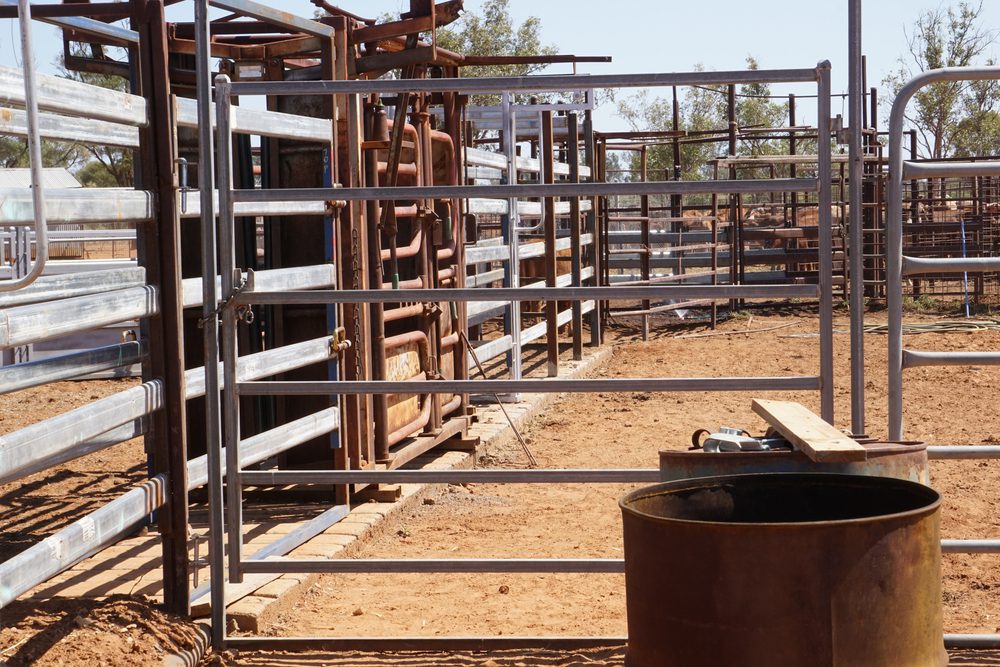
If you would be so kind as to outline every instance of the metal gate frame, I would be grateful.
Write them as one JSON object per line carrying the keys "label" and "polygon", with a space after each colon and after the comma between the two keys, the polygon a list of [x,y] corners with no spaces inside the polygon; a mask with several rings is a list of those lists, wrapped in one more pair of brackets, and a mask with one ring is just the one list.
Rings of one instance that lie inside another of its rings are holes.
{"label": "metal gate frame", "polygon": [[[222,249],[220,312],[206,312],[206,368],[215,368],[220,355],[219,315],[222,319],[223,384],[229,397],[272,395],[350,395],[408,393],[416,383],[385,381],[243,382],[235,374],[234,345],[236,308],[264,304],[333,304],[394,302],[400,298],[393,290],[343,290],[275,291],[236,284],[233,256],[227,249],[238,203],[276,201],[347,201],[485,197],[510,200],[521,197],[553,198],[622,194],[678,194],[789,191],[818,193],[820,203],[821,279],[820,285],[570,287],[406,290],[409,301],[563,301],[679,298],[819,298],[820,307],[820,367],[817,376],[767,377],[498,380],[440,380],[419,383],[421,391],[441,393],[548,393],[622,391],[726,391],[819,390],[824,419],[833,421],[833,354],[830,207],[831,156],[821,154],[818,178],[696,182],[510,184],[495,186],[366,187],[265,190],[233,189],[230,179],[231,96],[268,95],[348,95],[355,101],[367,94],[458,92],[463,94],[562,91],[590,88],[647,87],[724,84],[815,82],[819,99],[820,135],[830,135],[830,64],[823,62],[807,69],[588,76],[557,76],[467,79],[305,81],[231,83],[225,75],[215,78],[219,172],[219,221]],[[225,559],[222,526],[229,534],[228,581],[239,582],[248,573],[393,572],[588,572],[621,573],[625,568],[621,559],[498,559],[350,560],[242,559],[241,490],[246,485],[423,482],[593,483],[658,481],[656,469],[617,470],[329,471],[241,471],[238,432],[224,428],[217,374],[206,373],[208,448],[212,583],[212,610],[213,646],[261,647],[266,638],[227,638],[225,621]],[[541,646],[621,643],[621,638],[502,638],[454,638],[436,639],[281,639],[283,647],[331,642],[353,648],[458,648],[462,646]],[[197,1],[199,107],[203,164],[211,164],[212,88],[209,79],[207,0]],[[216,237],[210,199],[202,208],[204,275],[215,275]],[[213,169],[201,169],[201,196],[211,197]],[[230,483],[224,508],[222,468],[223,442]],[[205,304],[215,303],[214,281],[205,280]]]}
{"label": "metal gate frame", "polygon": [[[904,85],[895,98],[891,110],[889,133],[889,176],[887,192],[887,242],[888,362],[888,440],[903,440],[903,371],[907,368],[926,366],[1000,365],[1000,352],[933,352],[903,349],[903,281],[905,277],[927,273],[956,273],[1000,270],[1000,258],[917,258],[903,255],[903,226],[902,203],[903,181],[924,178],[937,178],[953,176],[1000,176],[1000,161],[984,162],[904,162],[902,142],[906,105],[921,88],[938,82],[1000,79],[1000,67],[967,67],[932,70],[919,74]],[[1000,459],[1000,446],[928,446],[929,457],[933,459]],[[1000,553],[1000,540],[942,540],[942,552],[947,553]],[[965,648],[1000,648],[1000,634],[967,634],[963,635],[946,635],[946,645]]]}

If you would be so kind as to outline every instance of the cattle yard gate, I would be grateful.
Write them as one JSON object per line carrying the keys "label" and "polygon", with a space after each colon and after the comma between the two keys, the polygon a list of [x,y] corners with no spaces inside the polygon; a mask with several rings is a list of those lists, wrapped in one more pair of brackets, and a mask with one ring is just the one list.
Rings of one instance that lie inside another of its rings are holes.
{"label": "cattle yard gate", "polygon": [[[0,187],[0,242],[6,273],[0,284],[0,348],[11,351],[0,370],[0,392],[11,393],[62,381],[141,368],[141,384],[0,436],[0,483],[7,484],[142,435],[150,476],[131,490],[0,563],[0,607],[154,519],[162,539],[164,602],[169,610],[187,615],[193,600],[210,596],[214,646],[264,647],[268,639],[226,636],[225,589],[248,575],[287,572],[623,572],[621,559],[293,560],[286,554],[344,517],[358,491],[404,482],[604,483],[657,481],[653,469],[482,470],[437,472],[402,469],[418,456],[441,445],[475,448],[467,436],[475,396],[507,398],[521,393],[743,391],[818,392],[823,418],[833,423],[833,319],[835,295],[852,299],[852,429],[865,432],[860,300],[885,295],[898,328],[904,276],[921,274],[912,291],[943,290],[983,298],[996,280],[997,163],[902,163],[903,129],[893,124],[886,149],[875,124],[876,93],[863,94],[859,23],[851,23],[851,128],[831,118],[830,64],[780,70],[462,78],[463,66],[602,61],[585,57],[491,58],[453,53],[435,44],[434,30],[456,19],[462,3],[414,0],[400,20],[380,23],[335,9],[323,20],[301,18],[250,0],[49,4],[0,0],[0,17],[20,22],[24,68],[0,68],[0,134],[28,140],[32,186]],[[646,336],[660,313],[707,308],[711,322],[748,301],[793,301],[818,308],[819,367],[806,376],[732,377],[722,365],[711,378],[560,379],[561,341],[580,360],[584,345],[600,346],[607,323],[637,317]],[[672,132],[600,133],[591,118],[595,90],[710,86],[727,96],[731,121],[725,131],[686,132],[675,117]],[[85,188],[46,184],[41,163],[42,140],[100,145],[132,152],[135,187]],[[246,487],[317,487],[312,499],[324,508],[313,519],[266,548],[249,553],[245,544]],[[804,84],[815,88],[817,126],[796,125],[794,95],[786,128],[739,128],[733,110],[738,85]],[[123,76],[127,93],[33,71],[32,19],[63,29],[68,70]],[[210,585],[193,586],[189,535],[191,492],[208,487]],[[325,645],[344,648],[511,646],[511,640],[455,638],[283,640],[282,647]],[[922,363],[1000,363],[996,354],[934,358],[904,350],[894,337],[890,437],[901,439],[902,368]],[[134,251],[94,263],[53,253],[54,244],[103,241],[134,243]],[[684,180],[679,148],[686,142],[720,144],[722,153],[702,166],[712,178]],[[736,149],[746,139],[786,141],[787,155],[744,155]],[[997,457],[998,447],[930,447],[934,458]],[[33,352],[82,332],[112,329],[120,339],[88,345],[79,338],[43,355]],[[524,350],[544,341],[544,379],[523,371]],[[945,551],[998,552],[995,540],[949,540]],[[655,173],[648,157],[663,145],[673,147],[673,167]],[[519,645],[583,645],[594,638],[519,638]],[[1000,637],[946,637],[954,646],[1000,646]],[[166,21],[166,4],[191,7],[194,21]],[[609,154],[626,154],[627,173],[615,173]],[[992,69],[946,75],[997,78]],[[799,151],[829,141],[832,150]]]}

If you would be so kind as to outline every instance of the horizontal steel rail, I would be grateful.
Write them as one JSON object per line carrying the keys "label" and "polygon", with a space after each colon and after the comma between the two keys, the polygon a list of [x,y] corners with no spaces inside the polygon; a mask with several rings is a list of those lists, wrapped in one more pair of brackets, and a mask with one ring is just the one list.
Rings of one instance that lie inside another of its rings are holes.
{"label": "horizontal steel rail", "polygon": [[491,288],[487,290],[472,288],[418,289],[406,290],[318,290],[294,293],[278,292],[241,292],[235,301],[245,304],[322,304],[345,303],[395,303],[401,300],[417,302],[446,301],[534,301],[555,300],[566,301],[676,298],[685,300],[698,299],[728,299],[732,298],[753,299],[816,298],[820,289],[817,285],[796,284],[792,285],[673,285],[639,286],[524,288]]}
{"label": "horizontal steel rail", "polygon": [[944,644],[947,649],[968,649],[991,648],[1000,648],[1000,634],[944,634]]}
{"label": "horizontal steel rail", "polygon": [[514,198],[579,197],[625,195],[676,195],[790,192],[815,192],[818,188],[818,180],[806,178],[731,180],[619,182],[488,185],[450,185],[428,186],[328,188],[240,189],[233,189],[232,194],[234,202],[309,201],[341,200],[354,201],[377,200],[396,201],[419,199],[483,198],[504,199]]}
{"label": "horizontal steel rail", "polygon": [[[68,223],[85,224],[119,222],[144,222],[152,219],[155,212],[155,199],[151,192],[119,188],[45,188],[46,216],[49,224]],[[32,192],[30,188],[0,188],[0,226],[29,226],[35,224],[32,203]]]}
{"label": "horizontal steel rail", "polygon": [[[85,118],[78,118],[41,112],[38,117],[38,133],[44,139],[85,143],[93,145],[102,145],[131,148],[139,148],[139,129],[129,125]],[[16,109],[4,109],[0,116],[0,135],[28,137],[28,125],[26,112]]]}
{"label": "horizontal steel rail", "polygon": [[903,368],[909,368],[929,366],[991,366],[1000,365],[1000,352],[942,352],[903,350]]}
{"label": "horizontal steel rail", "polygon": [[940,258],[902,256],[902,276],[908,276],[932,273],[937,274],[959,274],[967,272],[977,272],[1000,271],[1000,257]]}
{"label": "horizontal steel rail", "polygon": [[[256,464],[310,440],[337,430],[340,426],[339,409],[334,407],[301,418],[247,438],[240,442],[239,451],[241,467]],[[207,454],[188,461],[188,486],[189,490],[204,486],[208,480]],[[225,461],[223,457],[222,462],[222,472],[226,474]]]}
{"label": "horizontal steel rail", "polygon": [[[501,215],[509,213],[510,208],[507,200],[480,198],[468,198],[466,207],[467,212],[475,214],[488,214]],[[541,218],[543,206],[541,202],[519,201],[516,206],[518,215],[524,218]],[[559,201],[554,204],[554,213],[557,218],[568,217],[572,211],[570,202]],[[580,211],[585,213],[593,209],[590,199],[582,199],[579,204]]]}
{"label": "horizontal steel rail", "polygon": [[[271,650],[275,651],[392,652],[404,652],[427,651],[432,652],[465,651],[487,652],[491,651],[536,649],[541,650],[568,651],[602,648],[626,647],[628,637],[517,636],[468,637],[456,636],[410,637],[299,637],[233,636],[227,639],[227,646],[234,649],[256,651]],[[957,649],[1000,648],[1000,634],[946,634],[944,638],[945,649]]]}
{"label": "horizontal steel rail", "polygon": [[1000,176],[1000,161],[960,162],[943,162],[939,161],[925,162],[916,162],[907,161],[903,162],[902,180],[910,180],[932,178],[994,176]]}
{"label": "horizontal steel rail", "polygon": [[799,69],[718,71],[592,75],[569,75],[403,80],[378,79],[364,80],[261,82],[233,82],[232,95],[301,95],[422,93],[454,92],[469,94],[486,94],[536,92],[577,91],[581,89],[650,87],[772,83],[798,83],[819,81],[818,68]]}
{"label": "horizontal steel rail", "polygon": [[150,316],[159,312],[158,293],[155,287],[145,286],[124,289],[106,293],[67,298],[57,301],[11,307],[0,310],[0,348],[18,346],[56,338],[72,333]]}
{"label": "horizontal steel rail", "polygon": [[34,283],[15,292],[7,293],[0,293],[0,308],[5,308],[107,292],[119,289],[145,286],[145,269],[141,267],[126,268],[72,273],[40,277]]}
{"label": "horizontal steel rail", "polygon": [[968,460],[979,459],[991,459],[1000,458],[1000,446],[966,446],[951,445],[949,446],[928,446],[927,449],[928,458],[932,460],[947,460],[964,459]]}
{"label": "horizontal steel rail", "polygon": [[[249,134],[268,137],[329,143],[333,141],[333,122],[329,120],[261,109],[252,109],[234,106],[232,110],[232,132],[239,134]],[[195,99],[177,97],[175,101],[176,111],[176,122],[179,127],[198,128],[198,118],[197,103]],[[212,108],[213,129],[215,126],[215,104]]]}
{"label": "horizontal steel rail", "polygon": [[7,605],[19,596],[127,534],[134,529],[150,514],[165,503],[166,475],[157,475],[103,506],[0,564],[0,608]]}
{"label": "horizontal steel rail", "polygon": [[437,652],[471,651],[478,652],[533,649],[560,651],[571,651],[603,648],[626,647],[627,637],[583,637],[555,636],[541,637],[519,636],[463,637],[458,636],[414,637],[303,637],[233,636],[227,639],[227,646],[237,650],[260,651],[266,650],[295,652],[304,651],[363,652],[416,652],[420,651]]}
{"label": "horizontal steel rail", "polygon": [[[234,216],[239,217],[274,217],[298,215],[328,216],[331,212],[331,208],[327,202],[319,199],[307,201],[279,201],[257,202],[241,202],[234,205]],[[201,200],[200,191],[192,189],[185,194],[177,191],[178,208],[182,219],[190,219],[201,218]],[[218,214],[218,191],[212,191],[214,213]]]}
{"label": "horizontal steel rail", "polygon": [[146,355],[146,344],[136,341],[130,341],[125,343],[90,349],[9,366],[0,367],[0,394],[5,394],[54,382],[75,379],[94,373],[130,366],[134,364],[142,363]]}
{"label": "horizontal steel rail", "polygon": [[[0,436],[0,485],[24,476],[114,445],[141,434],[145,430],[138,421],[162,407],[162,382],[154,380],[53,417]],[[237,369],[240,381],[267,377],[328,360],[334,355],[332,337],[323,337],[246,356],[239,359]],[[205,394],[205,371],[202,367],[185,370],[185,396],[188,400]],[[217,371],[222,379],[222,364]]]}
{"label": "horizontal steel rail", "polygon": [[986,554],[1000,553],[1000,540],[992,539],[969,539],[965,540],[957,539],[943,539],[941,542],[942,553]]}
{"label": "horizontal steel rail", "polygon": [[238,387],[239,394],[250,396],[277,395],[339,395],[429,393],[440,394],[469,393],[473,394],[542,393],[659,392],[717,391],[807,391],[820,389],[820,379],[816,376],[791,376],[784,377],[648,378],[576,379],[473,380],[383,381],[375,381],[243,382]]}
{"label": "horizontal steel rail", "polygon": [[313,559],[273,558],[265,561],[242,561],[241,565],[246,573],[333,573],[372,574],[405,573],[596,573],[620,574],[625,572],[624,559],[572,559],[542,558],[506,559],[500,558],[406,559]]}
{"label": "horizontal steel rail", "polygon": [[75,449],[83,443],[108,431],[149,414],[162,406],[163,389],[161,380],[153,380],[0,436],[0,484],[5,484],[39,469],[48,466],[48,462],[57,458],[61,461],[76,457]]}
{"label": "horizontal steel rail", "polygon": [[[246,281],[246,289],[268,291],[305,290],[334,287],[336,280],[335,266],[331,264],[318,265],[251,271],[241,273],[241,279]],[[183,302],[184,308],[202,306],[203,293],[202,278],[187,278],[182,281]],[[216,293],[221,295],[221,278],[217,276],[216,281],[217,286]]]}
{"label": "horizontal steel rail", "polygon": [[144,435],[149,431],[149,420],[147,416],[142,416],[83,441],[71,448],[65,448],[30,462],[18,472],[18,477],[23,477],[51,469],[59,465]]}
{"label": "horizontal steel rail", "polygon": [[[479,323],[471,321],[482,314],[489,313],[499,313],[510,306],[510,302],[500,301],[491,301],[487,302],[471,302],[467,310],[467,314],[470,319],[470,326]],[[556,284],[557,287],[564,287],[571,286],[573,281],[573,276],[570,274],[565,274],[557,277]],[[593,277],[593,267],[587,267],[587,269],[581,272],[581,281]],[[544,287],[546,281],[538,281],[517,289],[527,289],[537,287]]]}
{"label": "horizontal steel rail", "polygon": [[[546,335],[546,321],[541,321],[521,331],[521,344],[526,345]],[[557,326],[561,327],[568,324],[572,321],[572,309],[567,309],[557,313]],[[583,301],[581,304],[581,313],[585,314],[590,312],[595,308],[595,301]]]}
{"label": "horizontal steel rail", "polygon": [[661,471],[655,468],[642,469],[625,468],[620,469],[489,469],[455,470],[401,470],[381,471],[371,470],[247,471],[241,472],[241,480],[245,485],[266,486],[297,484],[400,484],[407,483],[428,484],[511,483],[528,484],[540,483],[559,484],[582,483],[653,483],[661,481]]}
{"label": "horizontal steel rail", "polygon": [[[335,343],[332,335],[268,350],[240,357],[237,362],[237,381],[246,381],[276,375],[317,363],[325,362],[336,356],[333,347]],[[205,392],[205,368],[199,367],[185,371],[185,397],[189,399],[203,396]],[[225,383],[221,362],[218,367],[220,387]]]}
{"label": "horizontal steel rail", "polygon": [[[506,155],[474,148],[464,147],[465,163],[469,165],[485,166],[505,172],[508,166]],[[516,156],[515,161],[517,172],[539,173],[541,169],[541,160],[524,156]],[[553,165],[553,175],[570,175],[570,164],[557,161]],[[590,177],[590,167],[581,163],[578,167],[580,177],[585,178]]]}
{"label": "horizontal steel rail", "polygon": [[[148,124],[147,102],[143,97],[50,75],[37,74],[35,84],[34,95],[40,110],[57,112],[69,115],[142,127]],[[20,105],[25,104],[24,78],[20,70],[0,65],[0,103]]]}

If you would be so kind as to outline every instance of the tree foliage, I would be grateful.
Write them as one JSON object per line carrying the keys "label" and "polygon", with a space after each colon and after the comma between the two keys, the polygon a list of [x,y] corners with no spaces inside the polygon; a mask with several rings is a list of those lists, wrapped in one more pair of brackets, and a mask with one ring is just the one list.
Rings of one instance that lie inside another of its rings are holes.
{"label": "tree foliage", "polygon": [[[129,149],[99,145],[80,143],[75,145],[81,153],[81,159],[75,166],[79,167],[75,174],[84,186],[103,187],[132,187],[134,183],[134,172],[133,151]],[[59,65],[62,77],[99,87],[124,92],[130,92],[128,79],[112,75],[71,71],[66,69],[60,55]],[[83,55],[85,48],[82,44],[74,43],[72,48],[75,55]]]}
{"label": "tree foliage", "polygon": [[[727,90],[725,86],[695,86],[679,90],[679,129],[693,134],[710,131],[725,132],[729,122]],[[764,127],[784,126],[787,113],[787,103],[772,101],[770,87],[766,84],[744,84],[737,89],[735,120],[739,128]],[[673,97],[651,97],[644,91],[618,102],[618,111],[634,131],[667,131],[673,129]],[[715,157],[727,153],[725,143],[704,143],[682,142],[680,147],[682,172],[681,178],[687,180],[701,180],[712,177],[712,169],[708,162]],[[787,142],[740,137],[737,144],[737,155],[751,156],[787,153]],[[648,161],[650,172],[660,177],[664,172],[673,175],[673,158],[672,141],[649,148]],[[746,62],[749,69],[757,69],[759,63],[752,56],[748,56]],[[701,72],[704,68],[699,63],[694,69]]]}
{"label": "tree foliage", "polygon": [[[938,159],[955,155],[996,155],[1000,146],[1000,124],[998,116],[997,95],[1000,89],[996,82],[977,82],[958,81],[936,83],[925,87],[916,94],[906,113],[907,123],[918,132],[919,151],[923,157]],[[994,60],[984,57],[997,35],[982,24],[982,1],[975,5],[963,0],[956,6],[931,10],[920,15],[907,36],[909,54],[900,58],[896,71],[887,76],[883,83],[894,95],[917,73],[937,68],[971,66],[982,60],[981,64],[992,65]]]}
{"label": "tree foliage", "polygon": [[[132,150],[77,142],[67,142],[42,140],[42,162],[44,167],[61,167],[70,170],[84,186],[99,187],[131,187],[133,183],[133,159]],[[13,137],[0,137],[0,168],[25,168],[29,166],[27,140]],[[105,88],[128,92],[128,82],[122,77],[66,71],[60,55],[59,66],[63,77]],[[83,46],[78,44],[74,47],[82,52]]]}
{"label": "tree foliage", "polygon": [[[509,0],[485,0],[479,12],[467,11],[453,24],[437,30],[437,43],[440,47],[466,55],[483,56],[516,56],[549,55],[557,53],[556,46],[543,44],[541,36],[541,23],[539,18],[532,16],[517,25],[509,12]],[[545,64],[503,64],[464,67],[462,71],[463,77],[525,76],[546,68]],[[473,105],[491,105],[499,103],[499,96],[477,95],[472,100]]]}

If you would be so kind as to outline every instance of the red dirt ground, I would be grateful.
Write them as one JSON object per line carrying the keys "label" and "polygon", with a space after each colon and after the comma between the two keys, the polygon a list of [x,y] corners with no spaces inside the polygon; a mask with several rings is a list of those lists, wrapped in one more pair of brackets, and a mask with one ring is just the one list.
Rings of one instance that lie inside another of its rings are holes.
{"label": "red dirt ground", "polygon": [[[625,635],[623,584],[619,575],[419,575],[361,576],[324,576],[299,605],[280,617],[270,632],[277,635],[384,636],[509,635]],[[621,557],[620,521],[616,500],[629,488],[621,485],[539,486],[474,485],[436,488],[428,503],[402,515],[382,536],[354,550],[354,555],[377,557]],[[605,394],[562,397],[526,430],[535,455],[545,467],[654,467],[661,448],[686,448],[692,431],[727,424],[761,432],[765,424],[749,410],[750,394]],[[816,317],[795,313],[732,319],[720,327],[726,332],[794,323],[789,327],[763,333],[679,339],[675,335],[705,330],[688,324],[659,327],[652,340],[643,344],[628,329],[612,332],[613,358],[594,373],[595,377],[814,374],[817,367]],[[947,369],[926,368],[907,371],[906,436],[940,445],[1000,442],[1000,424],[993,396],[1000,379],[997,368]],[[931,483],[944,494],[943,537],[1000,537],[1000,487],[995,482],[998,462],[933,462]],[[617,650],[570,654],[549,652],[399,656],[261,653],[230,656],[228,662],[251,665],[621,665],[622,653]],[[1000,573],[996,556],[944,556],[945,624],[947,632],[1000,632]],[[866,335],[869,434],[885,436],[885,336]],[[907,336],[907,346],[923,349],[1000,349],[1000,331]],[[17,604],[8,608],[0,634],[0,652],[6,651],[26,631],[37,632],[52,621],[44,610],[19,612],[14,627],[9,624]],[[838,426],[849,424],[849,336],[836,335]],[[117,469],[107,460],[99,468],[81,458],[80,470],[129,470],[128,479],[142,452],[124,447]],[[524,457],[515,446],[488,451],[491,465],[521,466]],[[954,654],[952,665],[999,665],[1000,653]],[[817,410],[818,396],[777,393],[766,397],[795,399]],[[44,536],[40,513],[30,534]],[[847,331],[847,317],[837,316],[837,330]],[[926,322],[941,319],[923,315],[907,319]],[[2,508],[5,518],[17,509],[8,504]],[[885,322],[881,314],[872,314],[871,323]],[[58,481],[54,493],[71,488]],[[148,664],[137,654],[131,664]],[[18,648],[0,658],[23,654]],[[70,639],[55,641],[51,652]]]}

